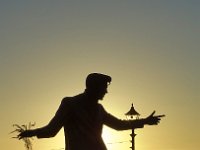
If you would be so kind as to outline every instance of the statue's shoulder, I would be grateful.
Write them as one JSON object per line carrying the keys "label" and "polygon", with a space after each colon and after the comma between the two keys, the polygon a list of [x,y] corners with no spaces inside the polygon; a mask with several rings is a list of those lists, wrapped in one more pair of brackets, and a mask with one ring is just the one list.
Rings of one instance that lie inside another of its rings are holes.
{"label": "statue's shoulder", "polygon": [[67,105],[71,105],[72,103],[72,105],[78,103],[80,99],[81,100],[82,100],[82,96],[80,93],[79,95],[71,96],[72,97],[67,96],[69,97],[65,97],[62,99],[62,103],[66,105],[67,103]]}

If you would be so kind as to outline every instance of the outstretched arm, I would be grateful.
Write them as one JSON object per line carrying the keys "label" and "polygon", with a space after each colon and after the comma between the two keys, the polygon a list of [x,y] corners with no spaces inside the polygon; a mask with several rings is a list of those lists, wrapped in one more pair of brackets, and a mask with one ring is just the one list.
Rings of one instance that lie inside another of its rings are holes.
{"label": "outstretched arm", "polygon": [[32,130],[28,130],[21,132],[18,136],[19,139],[21,139],[25,137],[29,137],[36,136],[39,138],[47,138],[55,136],[60,129],[61,129],[62,125],[58,123],[57,124],[57,120],[55,116],[49,123],[49,124],[41,128],[34,129]]}
{"label": "outstretched arm", "polygon": [[163,117],[166,115],[162,115],[154,116],[155,112],[155,110],[152,114],[147,117],[143,119],[131,120],[132,121],[125,120],[121,120],[107,113],[104,118],[104,124],[108,126],[117,130],[124,130],[136,128],[143,128],[145,124],[146,125],[157,125],[160,121],[162,116]]}
{"label": "outstretched arm", "polygon": [[18,136],[19,140],[20,139],[27,137],[37,136],[39,138],[47,138],[55,136],[62,127],[63,125],[63,119],[65,115],[64,105],[64,101],[62,101],[62,102],[54,117],[51,120],[48,125],[44,126],[44,127],[31,130],[27,130],[23,132],[21,132]]}

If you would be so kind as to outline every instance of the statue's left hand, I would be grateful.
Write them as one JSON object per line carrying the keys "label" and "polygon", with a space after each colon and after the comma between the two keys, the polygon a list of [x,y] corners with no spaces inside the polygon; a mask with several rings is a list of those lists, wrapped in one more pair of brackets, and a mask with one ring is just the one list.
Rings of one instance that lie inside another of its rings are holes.
{"label": "statue's left hand", "polygon": [[150,125],[157,125],[160,121],[162,116],[163,117],[166,115],[160,115],[154,116],[155,112],[154,110],[152,113],[153,114],[151,114],[146,118],[144,120],[145,124]]}

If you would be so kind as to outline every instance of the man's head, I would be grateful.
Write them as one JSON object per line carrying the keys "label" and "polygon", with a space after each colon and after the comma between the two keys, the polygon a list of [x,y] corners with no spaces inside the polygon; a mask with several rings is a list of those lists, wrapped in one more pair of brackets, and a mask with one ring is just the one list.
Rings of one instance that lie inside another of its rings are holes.
{"label": "man's head", "polygon": [[104,74],[98,73],[92,73],[88,75],[86,79],[86,91],[91,94],[96,96],[99,99],[103,99],[104,96],[107,92],[107,86],[110,84],[111,80],[112,80],[110,76]]}

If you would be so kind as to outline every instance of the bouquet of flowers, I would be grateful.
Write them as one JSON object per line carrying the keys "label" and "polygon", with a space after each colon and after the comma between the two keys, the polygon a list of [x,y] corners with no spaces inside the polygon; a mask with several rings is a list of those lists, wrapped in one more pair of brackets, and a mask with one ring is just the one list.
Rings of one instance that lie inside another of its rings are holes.
{"label": "bouquet of flowers", "polygon": [[[31,123],[30,121],[28,125],[23,125],[13,124],[13,127],[16,129],[10,133],[16,133],[17,132],[19,134],[27,130],[29,130],[36,125],[34,124],[36,123]],[[26,149],[27,150],[32,150],[32,142],[30,141],[34,138],[27,137],[26,138],[22,138],[23,142],[24,140],[24,145]],[[17,136],[11,138],[15,138],[19,139],[19,137]]]}

